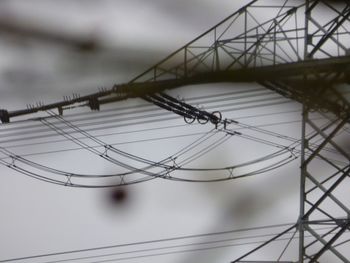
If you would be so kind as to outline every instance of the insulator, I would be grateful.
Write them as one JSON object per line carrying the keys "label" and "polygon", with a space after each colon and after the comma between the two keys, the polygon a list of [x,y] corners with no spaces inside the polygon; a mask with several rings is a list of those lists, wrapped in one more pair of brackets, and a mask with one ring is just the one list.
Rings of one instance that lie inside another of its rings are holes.
{"label": "insulator", "polygon": [[100,104],[98,100],[98,98],[94,97],[93,97],[89,99],[89,106],[91,110],[95,110],[99,111],[100,109]]}
{"label": "insulator", "polygon": [[2,123],[9,123],[10,121],[10,119],[9,114],[7,110],[1,109],[0,112],[0,119]]}
{"label": "insulator", "polygon": [[58,107],[58,111],[60,116],[64,115],[63,114],[63,108],[62,107]]}

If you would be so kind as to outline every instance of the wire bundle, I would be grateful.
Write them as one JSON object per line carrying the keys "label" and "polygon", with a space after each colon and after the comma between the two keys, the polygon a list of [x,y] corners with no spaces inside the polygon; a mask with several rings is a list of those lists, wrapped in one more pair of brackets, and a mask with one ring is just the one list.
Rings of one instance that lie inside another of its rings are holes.
{"label": "wire bundle", "polygon": [[[103,141],[86,130],[62,117],[52,112],[48,112],[50,117],[37,119],[43,125],[65,139],[60,141],[67,141],[79,146],[73,149],[84,150],[124,170],[123,172],[107,174],[92,174],[69,172],[60,169],[56,169],[30,160],[22,155],[15,154],[6,147],[0,148],[1,155],[0,162],[8,167],[31,177],[56,184],[74,187],[110,187],[143,182],[157,178],[179,181],[192,182],[215,182],[240,178],[259,174],[276,169],[295,160],[300,152],[298,148],[300,144],[300,140],[255,126],[242,123],[232,119],[222,120],[221,116],[213,115],[163,93],[159,96],[153,96],[152,100],[157,100],[157,106],[168,109],[184,117],[189,117],[183,112],[190,112],[190,117],[210,121],[216,127],[205,133],[195,133],[201,136],[176,152],[156,161],[123,151],[111,144]],[[221,167],[193,167],[189,165],[224,144],[233,137],[238,137],[243,139],[268,145],[279,149],[269,154],[248,161]],[[237,130],[247,130],[259,134],[277,139],[282,139],[290,143],[286,145],[259,137],[240,132]],[[32,124],[28,128],[42,129],[40,125]],[[224,100],[227,94],[223,94],[221,99],[219,94],[214,100]],[[99,179],[112,179],[106,183],[100,183]],[[205,99],[209,96],[201,96],[196,99]],[[240,98],[246,96],[239,93]],[[175,125],[172,127],[178,127],[183,125]],[[90,119],[84,117],[79,119]],[[256,88],[253,92],[259,91]]]}

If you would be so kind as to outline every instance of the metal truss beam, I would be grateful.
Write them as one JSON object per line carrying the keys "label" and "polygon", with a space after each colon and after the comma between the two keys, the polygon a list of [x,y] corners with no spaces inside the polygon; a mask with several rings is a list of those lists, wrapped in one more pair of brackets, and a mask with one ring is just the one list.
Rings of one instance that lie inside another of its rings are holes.
{"label": "metal truss beam", "polygon": [[[0,121],[6,122],[15,117],[52,109],[57,109],[60,114],[74,106],[87,106],[94,110],[99,110],[100,105],[152,93],[185,85],[213,82],[258,82],[285,96],[303,103],[307,102],[310,106],[310,101],[319,90],[311,92],[306,87],[299,84],[298,80],[306,78],[310,81],[319,80],[319,75],[327,79],[331,77],[336,78],[338,82],[350,82],[350,56],[349,52],[350,34],[350,6],[347,0],[333,5],[328,1],[309,0],[303,1],[293,0],[281,1],[273,6],[269,0],[254,0],[241,8],[228,17],[144,72],[133,79],[128,83],[116,85],[111,89],[81,97],[72,97],[66,96],[64,100],[56,103],[48,104],[39,103],[29,104],[27,109],[12,111],[0,110]],[[316,107],[339,114],[349,109],[344,101],[339,104],[339,100],[330,101],[327,91],[324,96],[316,102],[312,102]],[[266,15],[261,17],[262,9]],[[283,85],[279,84],[283,76]],[[326,98],[327,104],[322,100]]]}
{"label": "metal truss beam", "polygon": [[[310,77],[309,84],[314,83],[313,87],[319,84],[318,75],[324,76],[330,73],[337,75],[336,79],[332,79],[330,85],[347,82],[350,81],[350,56],[332,58],[318,59],[290,63],[277,66],[263,66],[256,68],[243,68],[221,71],[217,71],[205,73],[200,73],[190,77],[175,79],[157,80],[150,83],[146,82],[142,83],[134,82],[116,85],[111,90],[103,91],[85,96],[70,98],[60,102],[44,105],[31,106],[26,109],[12,111],[0,110],[0,119],[3,123],[10,122],[10,119],[19,116],[27,115],[42,111],[57,109],[61,115],[65,109],[69,109],[72,105],[89,107],[92,110],[99,110],[100,105],[111,103],[131,98],[138,97],[182,86],[207,83],[232,82],[256,82],[284,96],[302,103],[307,99],[311,103],[313,98],[317,98],[314,107],[321,107],[338,115],[349,110],[349,108],[347,100],[340,104],[331,100],[329,96],[320,97],[316,88],[309,90],[305,87],[304,82],[305,77]],[[322,82],[323,87],[326,82]]]}

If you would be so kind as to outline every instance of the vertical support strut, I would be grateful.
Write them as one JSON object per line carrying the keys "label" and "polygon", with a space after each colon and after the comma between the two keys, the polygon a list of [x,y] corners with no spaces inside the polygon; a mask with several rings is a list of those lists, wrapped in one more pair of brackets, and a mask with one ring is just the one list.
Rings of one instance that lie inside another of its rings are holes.
{"label": "vertical support strut", "polygon": [[[300,177],[300,213],[298,222],[299,232],[299,263],[310,262],[350,262],[344,254],[345,250],[342,244],[348,244],[344,238],[345,233],[349,230],[350,211],[342,187],[349,178],[350,156],[344,148],[344,143],[337,138],[348,121],[348,113],[343,116],[333,116],[334,120],[328,124],[321,121],[313,121],[311,117],[310,106],[303,104],[301,158]],[[320,57],[331,57],[335,55],[325,48],[326,43],[337,46],[338,56],[340,49],[345,56],[347,48],[338,40],[341,35],[343,23],[349,19],[349,3],[345,2],[341,9],[336,9],[330,4],[317,0],[305,0],[305,17],[304,60]],[[327,87],[330,97],[337,93],[332,87],[331,81]],[[323,22],[316,18],[321,9],[325,15]],[[319,230],[326,225],[332,230]],[[322,82],[320,76],[314,76]],[[306,84],[307,77],[303,76]],[[316,87],[309,87],[316,90]],[[327,96],[323,94],[318,96]]]}
{"label": "vertical support strut", "polygon": [[[340,93],[339,83],[345,83],[342,74],[347,76],[348,72],[331,68],[326,72],[319,73],[313,70],[302,73],[299,77],[301,85],[294,85],[284,80],[260,82],[263,86],[276,90],[303,90],[301,96],[295,99],[302,103],[303,109],[302,118],[300,156],[301,160],[300,173],[300,204],[298,221],[296,225],[298,232],[298,243],[295,247],[293,262],[304,263],[342,262],[350,263],[348,247],[350,243],[350,203],[349,198],[350,146],[344,133],[350,133],[349,125],[350,107],[349,99],[344,94]],[[302,28],[304,40],[303,52],[298,53],[299,48],[295,49],[292,43],[288,41],[289,46],[292,46],[286,54],[296,53],[298,58],[304,61],[327,58],[334,58],[342,56],[349,56],[350,22],[350,1],[343,1],[304,0],[304,24]],[[271,49],[274,54],[271,58],[274,66],[278,57],[281,46],[279,40],[279,32],[288,40],[287,30],[280,27],[280,23],[275,19],[277,26],[272,33],[273,41]],[[262,245],[232,262],[266,262],[268,261],[243,261],[253,253],[272,243],[268,241]],[[257,38],[255,46],[261,45]],[[248,51],[254,55],[254,49]]]}
{"label": "vertical support strut", "polygon": [[320,121],[314,121],[308,109],[304,106],[302,125],[302,141],[300,202],[299,231],[299,263],[308,262],[344,262],[349,263],[350,261],[344,254],[347,242],[345,237],[346,231],[349,231],[350,221],[350,209],[347,204],[346,200],[346,196],[342,187],[345,183],[349,183],[350,161],[349,155],[344,147],[344,142],[337,136],[344,131],[345,126],[348,122],[348,118],[342,119],[332,116],[337,119],[330,121],[327,117]]}
{"label": "vertical support strut", "polygon": [[306,137],[306,120],[308,112],[305,106],[303,106],[302,115],[302,122],[301,143],[301,162],[300,189],[300,212],[298,221],[299,237],[299,263],[303,263],[303,256],[305,252],[304,249],[304,233],[303,216],[305,212],[304,199],[305,201],[305,188],[306,172],[306,168],[303,164],[305,161],[305,150],[307,142]]}

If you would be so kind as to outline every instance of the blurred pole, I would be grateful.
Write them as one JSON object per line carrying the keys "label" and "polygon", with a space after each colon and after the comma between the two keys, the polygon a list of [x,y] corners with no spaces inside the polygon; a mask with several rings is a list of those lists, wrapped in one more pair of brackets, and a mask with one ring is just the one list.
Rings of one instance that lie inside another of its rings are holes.
{"label": "blurred pole", "polygon": [[303,218],[302,218],[305,212],[305,208],[304,204],[305,200],[305,189],[306,171],[306,167],[302,165],[305,161],[305,155],[306,133],[306,122],[305,122],[308,113],[306,108],[303,104],[302,117],[302,123],[301,144],[301,165],[300,186],[300,213],[298,221],[299,235],[299,263],[303,263],[304,247],[304,233]]}

